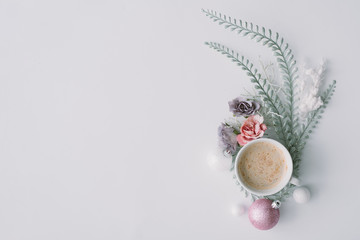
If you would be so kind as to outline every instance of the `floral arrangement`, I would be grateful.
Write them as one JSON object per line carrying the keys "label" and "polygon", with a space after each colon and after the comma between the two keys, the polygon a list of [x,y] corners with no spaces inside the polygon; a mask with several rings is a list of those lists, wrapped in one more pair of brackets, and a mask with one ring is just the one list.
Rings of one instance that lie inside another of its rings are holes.
{"label": "floral arrangement", "polygon": [[[336,87],[336,81],[332,82],[325,91],[320,91],[320,86],[324,79],[326,66],[323,61],[318,68],[304,68],[299,71],[292,51],[282,37],[276,32],[245,21],[235,19],[214,11],[205,9],[201,11],[213,21],[242,36],[247,36],[269,48],[275,57],[280,74],[282,79],[275,79],[274,74],[269,74],[269,69],[275,65],[263,66],[261,72],[248,59],[223,45],[213,42],[205,42],[206,45],[225,56],[246,72],[254,86],[256,94],[246,97],[242,96],[229,101],[229,109],[233,116],[221,124],[218,129],[219,143],[222,152],[232,163],[230,170],[234,170],[234,162],[237,154],[244,145],[263,136],[277,140],[287,148],[293,160],[293,176],[298,177],[300,172],[301,155],[307,140],[319,121]],[[246,196],[251,196],[254,201],[260,199],[284,201],[291,196],[296,188],[295,184],[289,183],[279,192],[269,196],[258,196],[247,191],[237,182]],[[310,192],[305,188],[305,195]]]}
{"label": "floral arrangement", "polygon": [[260,104],[254,101],[243,100],[243,99],[239,97],[228,103],[231,112],[233,112],[234,116],[243,116],[247,118],[244,122],[241,127],[232,126],[228,123],[222,123],[219,129],[219,136],[220,144],[223,148],[223,151],[227,154],[231,154],[235,153],[238,148],[238,144],[240,147],[253,140],[262,137],[267,128],[264,122],[263,116],[254,114],[260,109]]}

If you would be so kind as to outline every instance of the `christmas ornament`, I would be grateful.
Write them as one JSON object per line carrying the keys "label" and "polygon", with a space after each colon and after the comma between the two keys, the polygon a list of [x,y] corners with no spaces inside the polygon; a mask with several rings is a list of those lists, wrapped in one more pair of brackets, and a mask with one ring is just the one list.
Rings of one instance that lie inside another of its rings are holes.
{"label": "christmas ornament", "polygon": [[296,189],[295,189],[293,193],[293,197],[296,202],[301,204],[305,203],[309,201],[311,195],[309,190],[305,187],[300,187]]}
{"label": "christmas ornament", "polygon": [[280,213],[278,208],[280,207],[280,203],[281,202],[277,201],[274,202],[268,199],[256,199],[258,200],[254,201],[252,205],[250,206],[248,215],[249,219],[253,226],[261,230],[268,230],[274,227],[278,222],[280,217]]}
{"label": "christmas ornament", "polygon": [[208,154],[207,159],[209,167],[214,170],[221,171],[229,170],[231,168],[231,164],[232,164],[231,158],[226,157],[226,155],[219,149],[216,150]]}
{"label": "christmas ornament", "polygon": [[237,217],[244,215],[246,211],[246,207],[244,205],[240,204],[235,204],[237,205],[233,205],[231,208],[231,211],[232,215],[236,216]]}

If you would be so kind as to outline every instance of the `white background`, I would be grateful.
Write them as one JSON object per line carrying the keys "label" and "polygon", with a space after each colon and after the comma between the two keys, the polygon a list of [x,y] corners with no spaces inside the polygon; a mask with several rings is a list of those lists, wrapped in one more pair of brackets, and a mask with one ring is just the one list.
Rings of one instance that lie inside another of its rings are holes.
{"label": "white background", "polygon": [[[111,1],[2,1],[0,8],[0,239],[8,240],[77,239],[323,239],[360,239],[359,219],[360,209],[359,178],[359,92],[360,18],[358,14],[359,4],[355,1]],[[242,71],[227,59],[204,46],[203,41],[218,41],[239,51],[258,64],[260,54],[265,61],[274,60],[269,49],[229,31],[213,23],[201,13],[200,8],[210,8],[278,31],[290,44],[300,64],[306,59],[315,67],[323,57],[329,60],[328,84],[332,79],[338,79],[338,88],[318,128],[311,137],[304,153],[302,168],[302,182],[311,189],[312,199],[307,205],[298,205],[291,199],[283,204],[279,224],[271,231],[260,231],[252,227],[246,216],[238,218],[232,216],[228,210],[234,203],[250,204],[235,185],[230,173],[210,171],[205,156],[216,147],[218,124],[229,115],[227,102],[251,87],[249,80]]]}

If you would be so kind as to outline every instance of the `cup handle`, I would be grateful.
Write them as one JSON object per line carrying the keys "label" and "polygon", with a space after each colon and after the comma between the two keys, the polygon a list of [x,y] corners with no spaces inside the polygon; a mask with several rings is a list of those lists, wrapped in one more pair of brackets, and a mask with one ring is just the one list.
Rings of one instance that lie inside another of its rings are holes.
{"label": "cup handle", "polygon": [[301,184],[299,179],[295,177],[292,177],[289,182],[294,185],[296,186],[300,186],[300,184]]}

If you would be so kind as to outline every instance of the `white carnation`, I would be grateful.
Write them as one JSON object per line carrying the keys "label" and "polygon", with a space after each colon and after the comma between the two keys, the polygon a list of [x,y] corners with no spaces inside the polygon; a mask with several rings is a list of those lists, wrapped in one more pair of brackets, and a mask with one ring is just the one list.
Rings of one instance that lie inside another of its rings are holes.
{"label": "white carnation", "polygon": [[298,80],[299,86],[300,91],[301,90],[302,94],[300,97],[300,102],[299,109],[302,116],[305,117],[308,113],[317,109],[323,105],[323,103],[319,94],[319,90],[320,84],[324,77],[325,67],[325,63],[323,60],[318,68],[311,68],[305,69],[304,74],[299,82]]}

